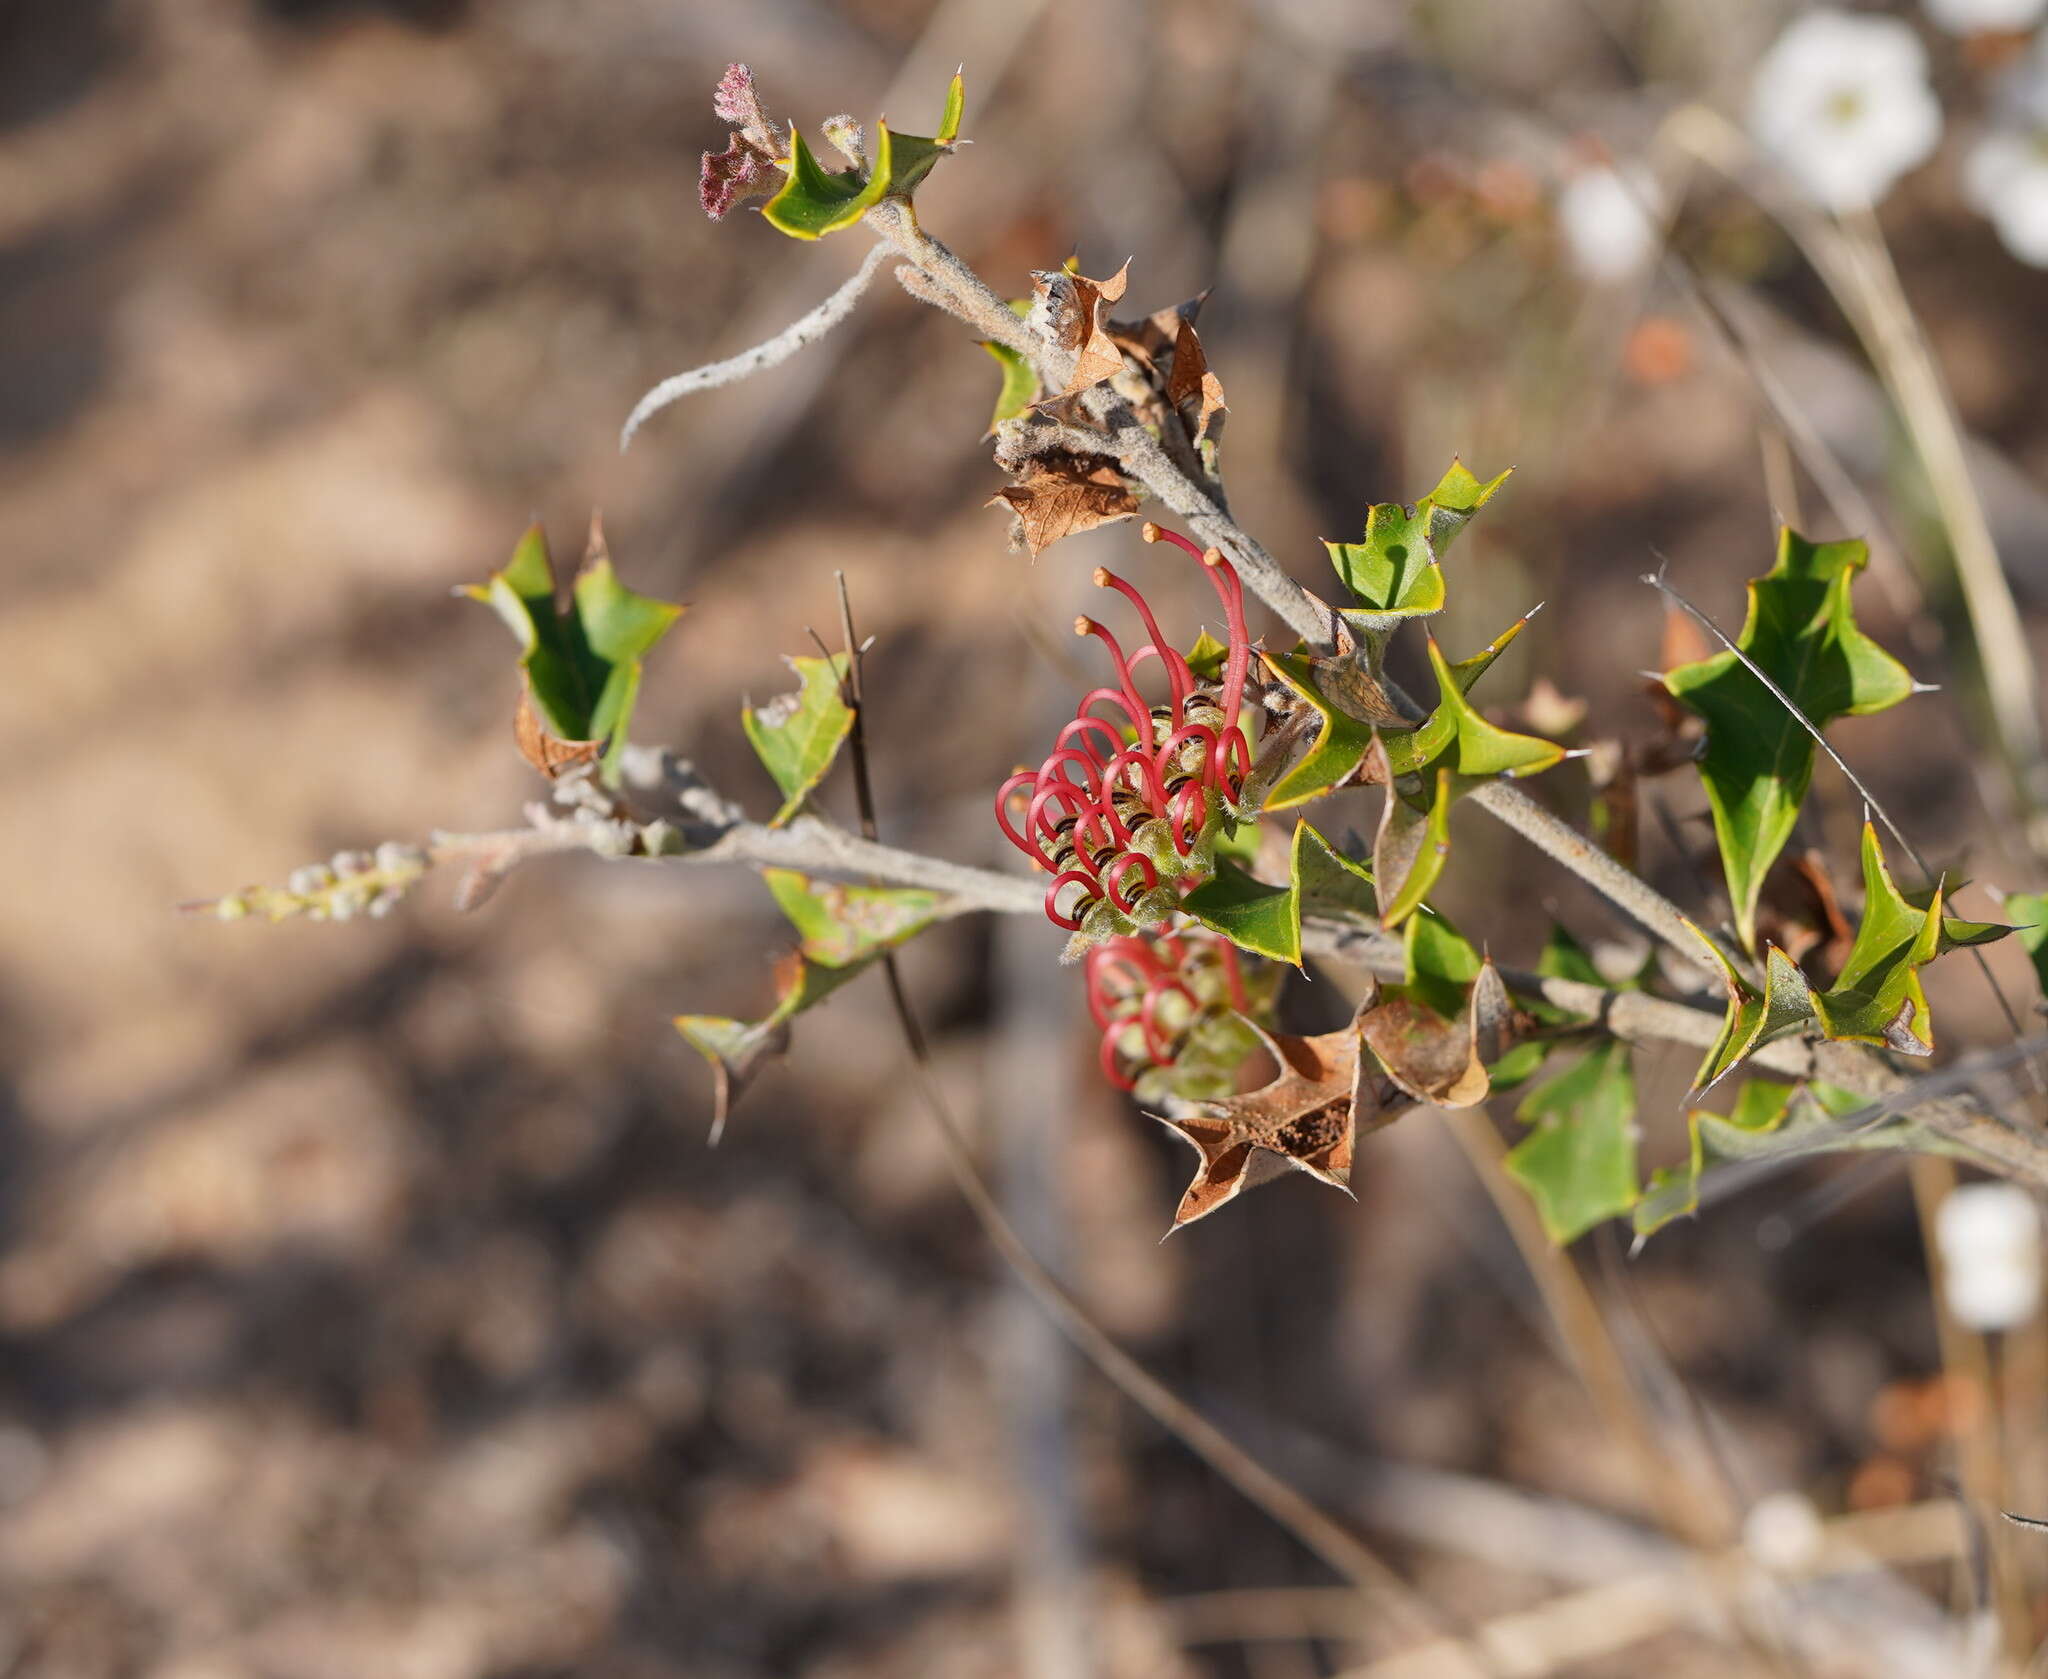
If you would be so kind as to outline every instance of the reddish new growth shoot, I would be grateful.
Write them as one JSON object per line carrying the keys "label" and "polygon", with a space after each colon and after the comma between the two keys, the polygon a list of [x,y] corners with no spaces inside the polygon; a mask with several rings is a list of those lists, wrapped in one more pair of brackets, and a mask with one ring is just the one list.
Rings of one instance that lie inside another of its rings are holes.
{"label": "reddish new growth shoot", "polygon": [[1090,949],[1085,960],[1088,1006],[1101,1036],[1099,1058],[1104,1075],[1120,1089],[1132,1090],[1139,1074],[1151,1068],[1172,1065],[1198,1022],[1222,1009],[1248,1010],[1247,994],[1234,945],[1204,929],[1189,927],[1173,933],[1138,937],[1116,936]]}
{"label": "reddish new growth shoot", "polygon": [[[1148,522],[1141,531],[1146,541],[1166,540],[1202,562],[1221,603],[1229,641],[1220,685],[1204,683],[1162,634],[1150,608],[1132,584],[1101,568],[1093,575],[1096,586],[1115,590],[1133,605],[1150,639],[1127,656],[1112,631],[1086,615],[1076,620],[1075,633],[1101,640],[1115,668],[1115,684],[1090,690],[1038,769],[1011,776],[996,796],[996,814],[1006,838],[1054,875],[1045,900],[1046,914],[1058,927],[1077,932],[1089,911],[1105,901],[1127,922],[1163,922],[1172,901],[1141,906],[1146,897],[1207,869],[1194,855],[1227,806],[1236,802],[1252,760],[1249,744],[1237,720],[1249,663],[1242,583],[1219,550],[1204,552],[1182,537]],[[1169,697],[1162,704],[1147,704],[1136,675],[1148,661],[1162,666]]]}

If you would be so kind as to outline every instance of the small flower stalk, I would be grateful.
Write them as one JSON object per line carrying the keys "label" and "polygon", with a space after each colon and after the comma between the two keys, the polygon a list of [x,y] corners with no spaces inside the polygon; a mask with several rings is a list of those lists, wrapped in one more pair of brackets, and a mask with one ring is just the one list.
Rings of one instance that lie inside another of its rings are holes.
{"label": "small flower stalk", "polygon": [[[1100,568],[1094,583],[1122,594],[1136,610],[1149,639],[1128,655],[1109,628],[1084,615],[1075,632],[1102,641],[1115,667],[1115,681],[1089,691],[1037,770],[1021,770],[1002,785],[994,802],[998,822],[1009,841],[1053,876],[1044,898],[1047,918],[1070,933],[1069,960],[1108,939],[1158,927],[1175,913],[1181,894],[1214,873],[1216,841],[1240,813],[1253,755],[1239,719],[1251,656],[1240,579],[1220,550],[1199,550],[1187,539],[1147,523],[1144,539],[1170,542],[1202,563],[1222,606],[1228,637],[1218,680],[1204,681],[1161,633],[1150,607],[1132,584]],[[1160,666],[1168,692],[1164,702],[1148,703],[1137,677],[1147,663]]]}
{"label": "small flower stalk", "polygon": [[363,915],[378,919],[390,913],[432,864],[428,852],[418,845],[386,840],[373,853],[343,850],[324,863],[309,864],[294,871],[282,887],[262,885],[249,887],[220,899],[183,905],[186,912],[210,914],[223,922],[258,918],[273,923],[302,916],[314,921],[349,921]]}
{"label": "small flower stalk", "polygon": [[1116,1088],[1135,1093],[1141,1101],[1199,1100],[1233,1094],[1237,1069],[1259,1045],[1249,1021],[1269,1018],[1278,970],[1242,954],[1226,939],[1197,924],[1185,924],[1148,935],[1114,937],[1092,947],[1084,957],[1088,1008],[1100,1035],[1099,1062],[1104,1075]]}

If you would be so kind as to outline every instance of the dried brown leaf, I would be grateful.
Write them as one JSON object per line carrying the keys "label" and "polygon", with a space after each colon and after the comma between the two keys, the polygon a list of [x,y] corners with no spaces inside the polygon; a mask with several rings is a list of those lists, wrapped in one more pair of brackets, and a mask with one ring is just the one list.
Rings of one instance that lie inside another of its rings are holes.
{"label": "dried brown leaf", "polygon": [[1072,396],[1114,375],[1123,368],[1123,352],[1107,328],[1103,307],[1118,302],[1125,293],[1129,260],[1113,276],[1098,281],[1074,273],[1040,274],[1034,281],[1049,333],[1060,346],[1076,355],[1074,370],[1060,397]]}
{"label": "dried brown leaf", "polygon": [[1226,408],[1221,382],[1208,365],[1192,320],[1184,318],[1180,321],[1165,395],[1169,406],[1181,415],[1191,442],[1197,447],[1212,437]]}
{"label": "dried brown leaf", "polygon": [[1357,1135],[1391,1122],[1399,1110],[1388,1107],[1389,1087],[1369,1073],[1370,1061],[1362,1055],[1358,1022],[1336,1032],[1307,1037],[1268,1033],[1255,1027],[1279,1070],[1272,1082],[1250,1093],[1204,1104],[1200,1115],[1161,1120],[1195,1149],[1200,1158],[1195,1177],[1175,1212],[1175,1229],[1207,1215],[1245,1190],[1292,1167],[1347,1192]]}
{"label": "dried brown leaf", "polygon": [[1034,557],[1063,537],[1135,514],[1138,503],[1113,460],[1102,456],[1082,456],[1057,452],[1028,459],[1016,482],[996,492],[989,504],[1002,503],[1014,511],[1022,526],[1025,542]]}
{"label": "dried brown leaf", "polygon": [[551,781],[557,779],[564,770],[595,761],[606,746],[603,740],[567,741],[552,734],[541,721],[532,703],[530,686],[523,686],[514,720],[514,738],[522,757]]}
{"label": "dried brown leaf", "polygon": [[1362,1038],[1396,1086],[1416,1100],[1447,1108],[1471,1107],[1485,1100],[1491,1088],[1487,1064],[1506,1052],[1516,1031],[1515,1011],[1503,982],[1489,959],[1473,983],[1466,1007],[1450,1021],[1413,996],[1391,997],[1367,1009],[1360,1019]]}

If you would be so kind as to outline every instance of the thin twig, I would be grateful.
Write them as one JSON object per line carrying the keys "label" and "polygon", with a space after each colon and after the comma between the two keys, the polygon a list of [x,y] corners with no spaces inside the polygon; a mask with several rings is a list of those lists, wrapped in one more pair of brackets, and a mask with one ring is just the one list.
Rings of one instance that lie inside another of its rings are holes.
{"label": "thin twig", "polygon": [[735,383],[782,363],[803,348],[821,339],[849,315],[891,249],[887,243],[876,243],[855,273],[826,299],[771,338],[735,356],[680,373],[658,383],[638,401],[622,428],[619,445],[623,454],[642,425],[662,409],[691,394]]}

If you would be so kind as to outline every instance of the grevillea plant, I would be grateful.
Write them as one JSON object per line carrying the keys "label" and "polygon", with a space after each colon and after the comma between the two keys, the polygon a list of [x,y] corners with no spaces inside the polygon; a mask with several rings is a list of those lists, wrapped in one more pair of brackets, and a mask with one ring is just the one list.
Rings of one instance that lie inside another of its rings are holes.
{"label": "grevillea plant", "polygon": [[[1218,550],[1203,552],[1179,535],[1147,523],[1146,540],[1164,540],[1196,558],[1216,588],[1228,630],[1219,684],[1200,681],[1188,659],[1163,638],[1149,605],[1132,585],[1102,567],[1093,573],[1096,586],[1120,593],[1134,608],[1150,638],[1127,655],[1111,630],[1088,616],[1076,619],[1076,634],[1101,640],[1115,669],[1115,683],[1086,692],[1041,765],[1005,780],[996,797],[996,819],[1012,844],[1053,875],[1044,900],[1047,918],[1074,935],[1069,954],[1108,938],[1159,925],[1176,911],[1182,894],[1213,874],[1217,837],[1239,817],[1253,764],[1239,715],[1250,660],[1242,588],[1234,569]],[[1163,673],[1165,698],[1152,704],[1140,689],[1138,672],[1150,663]]]}
{"label": "grevillea plant", "polygon": [[[799,129],[769,120],[748,71],[732,65],[712,101],[729,137],[702,160],[701,204],[715,220],[760,197],[767,226],[802,242],[863,229],[876,243],[852,280],[766,345],[656,384],[627,422],[627,440],[669,403],[775,365],[842,321],[885,263],[910,294],[965,323],[1002,366],[991,438],[1013,542],[1036,556],[1154,506],[1142,536],[1182,552],[1214,590],[1223,639],[1171,640],[1137,588],[1108,568],[1093,573],[1119,610],[1075,626],[1108,660],[1034,768],[987,767],[997,826],[1031,869],[979,869],[879,844],[861,760],[860,646],[846,611],[844,651],[795,656],[796,690],[741,716],[777,796],[757,818],[670,754],[629,741],[642,663],[682,613],[623,586],[598,531],[565,600],[538,530],[473,595],[499,612],[521,647],[515,741],[548,787],[523,827],[387,847],[208,905],[224,918],[384,913],[433,866],[456,867],[468,904],[525,857],[560,850],[755,868],[794,929],[771,1008],[753,1021],[691,1013],[675,1024],[715,1068],[718,1124],[801,1015],[938,921],[975,911],[1043,916],[1061,931],[1097,1035],[1100,1070],[1197,1150],[1198,1169],[1174,1216],[1185,1225],[1287,1167],[1346,1188],[1361,1138],[1416,1107],[1469,1108],[1518,1085],[1521,1135],[1506,1160],[1560,1243],[1613,1216],[1644,1234],[1695,1208],[1708,1175],[1757,1158],[1830,1149],[1934,1149],[2048,1187],[2048,1141],[1962,1089],[1914,1090],[1891,1058],[1931,1056],[1937,1037],[1921,970],[1947,950],[1993,941],[2011,929],[1953,917],[1947,883],[1925,872],[1896,828],[1866,827],[1855,886],[1785,852],[1832,720],[1909,702],[1917,684],[1854,620],[1861,543],[1812,544],[1788,530],[1737,637],[1662,674],[1669,739],[1602,772],[1603,847],[1520,789],[1578,754],[1481,711],[1475,688],[1530,624],[1526,614],[1473,655],[1453,659],[1427,634],[1420,652],[1435,693],[1411,699],[1389,675],[1388,650],[1446,607],[1452,544],[1505,487],[1455,462],[1425,497],[1364,508],[1361,538],[1327,545],[1329,599],[1310,591],[1228,513],[1221,474],[1227,403],[1196,328],[1200,299],[1120,317],[1129,274],[1091,280],[1072,263],[1032,275],[1027,298],[994,289],[920,225],[912,194],[959,142],[964,89],[956,76],[928,138],[833,118],[823,131],[845,166],[827,169]],[[1662,954],[1617,976],[1559,927],[1527,966],[1495,962],[1435,907],[1468,807],[1500,822],[1651,935]],[[1651,775],[1699,778],[1727,890],[1682,910],[1633,873],[1633,787]],[[1675,1151],[1644,1173],[1633,1045],[1684,1042],[1704,1053],[1693,1091],[1728,1103],[1672,1116]],[[1283,1031],[1282,979],[1324,958],[1351,988],[1349,1023],[1316,1036]],[[1334,846],[1301,812],[1362,788],[1379,804],[1372,840]],[[831,821],[820,802],[850,740],[862,820],[858,833]],[[2039,902],[2014,900],[2014,920],[2048,920]]]}

